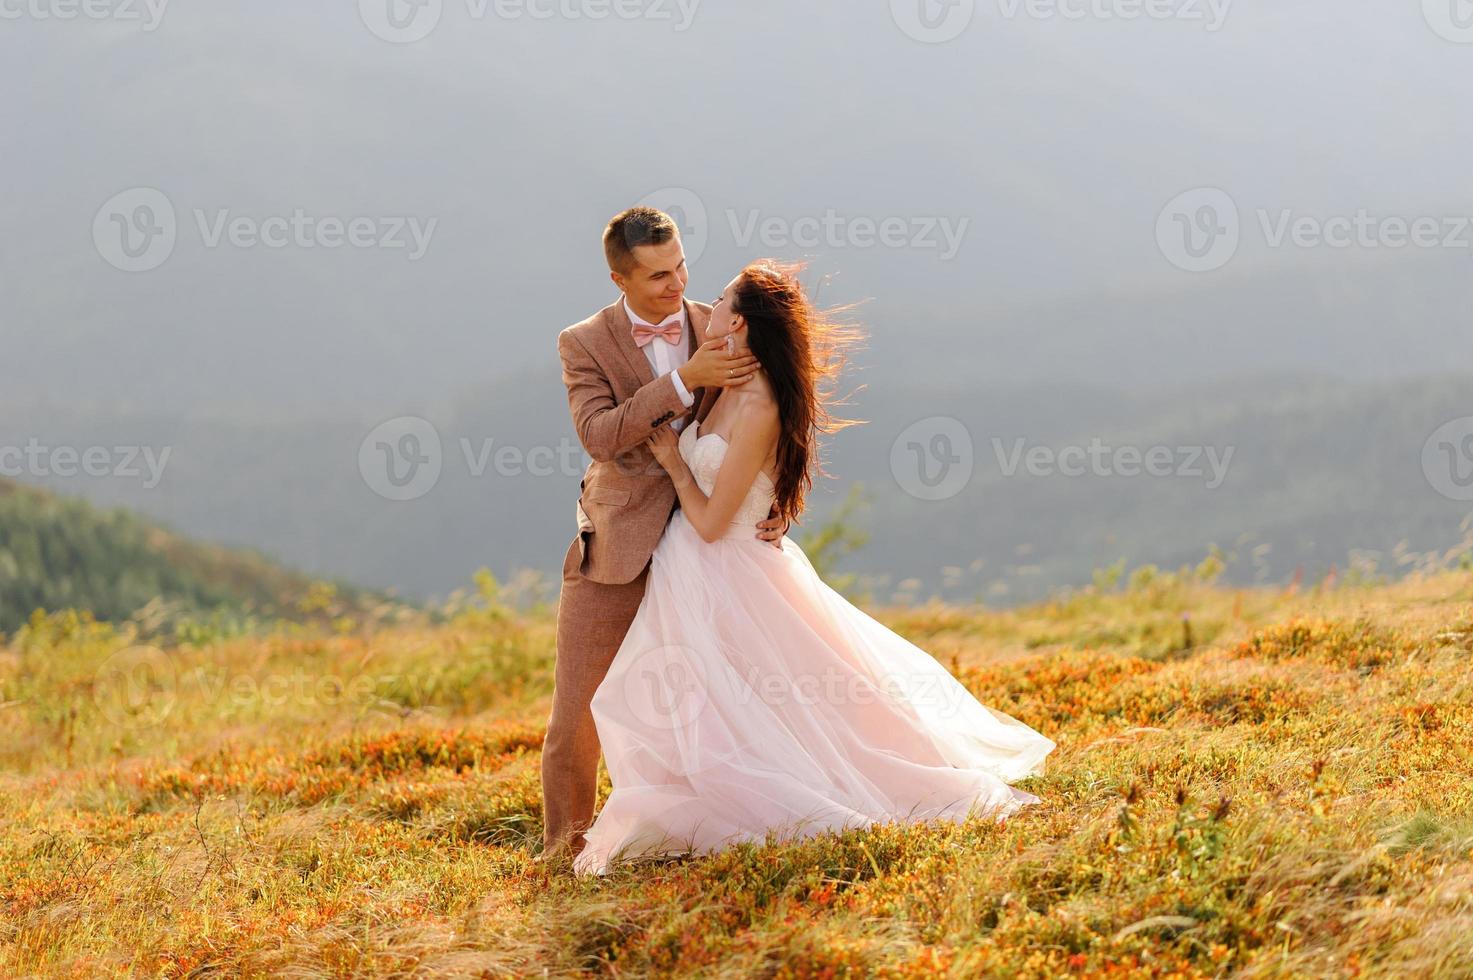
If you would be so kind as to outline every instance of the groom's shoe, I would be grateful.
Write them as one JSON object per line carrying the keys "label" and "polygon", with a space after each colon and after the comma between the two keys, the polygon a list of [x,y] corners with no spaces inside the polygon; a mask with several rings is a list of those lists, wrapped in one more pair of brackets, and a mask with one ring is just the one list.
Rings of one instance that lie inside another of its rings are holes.
{"label": "groom's shoe", "polygon": [[572,860],[581,850],[585,842],[582,834],[578,834],[570,841],[565,839],[551,846],[545,846],[543,851],[533,857],[534,864],[544,867],[559,867],[571,864]]}
{"label": "groom's shoe", "polygon": [[532,858],[532,863],[539,868],[550,868],[571,863],[571,856],[566,848],[562,848],[555,851],[539,853]]}

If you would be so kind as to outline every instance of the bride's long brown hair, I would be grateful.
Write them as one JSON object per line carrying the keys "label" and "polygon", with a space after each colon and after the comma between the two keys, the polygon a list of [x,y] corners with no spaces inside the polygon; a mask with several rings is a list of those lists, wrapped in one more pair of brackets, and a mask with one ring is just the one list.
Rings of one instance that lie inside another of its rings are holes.
{"label": "bride's long brown hair", "polygon": [[816,476],[825,475],[817,451],[818,435],[831,433],[863,421],[834,417],[829,408],[846,402],[833,398],[833,386],[847,361],[847,354],[863,337],[859,330],[836,319],[851,307],[820,311],[809,301],[798,280],[803,264],[761,260],[745,267],[735,286],[732,310],[744,317],[748,325],[747,344],[769,378],[778,405],[781,430],[776,451],[775,503],[779,516],[794,522],[804,510],[806,493]]}

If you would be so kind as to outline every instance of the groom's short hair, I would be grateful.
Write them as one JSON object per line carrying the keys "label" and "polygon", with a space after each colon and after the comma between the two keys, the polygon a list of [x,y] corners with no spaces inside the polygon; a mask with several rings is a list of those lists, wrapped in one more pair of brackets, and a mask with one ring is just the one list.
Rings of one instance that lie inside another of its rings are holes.
{"label": "groom's short hair", "polygon": [[678,229],[672,218],[664,212],[650,207],[638,206],[626,210],[615,216],[608,225],[602,238],[607,262],[611,271],[626,275],[632,270],[635,263],[633,248],[644,245],[664,245],[677,235]]}

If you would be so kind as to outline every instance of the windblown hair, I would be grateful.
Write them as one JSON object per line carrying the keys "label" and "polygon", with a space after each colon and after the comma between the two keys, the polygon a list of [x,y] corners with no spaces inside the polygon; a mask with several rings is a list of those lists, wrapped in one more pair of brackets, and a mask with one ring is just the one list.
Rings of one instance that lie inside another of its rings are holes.
{"label": "windblown hair", "polygon": [[794,522],[804,509],[806,493],[816,476],[826,475],[818,458],[818,437],[861,422],[836,417],[829,410],[842,402],[832,398],[832,388],[847,361],[846,354],[862,337],[860,331],[835,319],[848,308],[818,312],[807,298],[797,278],[804,266],[761,259],[745,268],[735,285],[732,310],[744,317],[748,325],[747,343],[769,378],[778,405],[781,430],[776,451],[775,506],[780,516]]}
{"label": "windblown hair", "polygon": [[611,271],[626,275],[633,269],[635,263],[633,248],[644,245],[662,245],[674,238],[678,230],[676,224],[670,216],[654,208],[639,206],[622,211],[610,221],[603,235],[603,244],[608,265]]}

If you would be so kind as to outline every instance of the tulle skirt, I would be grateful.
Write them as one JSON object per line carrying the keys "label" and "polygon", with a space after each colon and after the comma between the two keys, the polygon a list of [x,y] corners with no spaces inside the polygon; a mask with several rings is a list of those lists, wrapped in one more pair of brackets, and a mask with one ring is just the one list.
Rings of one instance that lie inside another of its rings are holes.
{"label": "tulle skirt", "polygon": [[604,873],[619,858],[711,852],[741,841],[798,837],[895,820],[961,819],[982,813],[1000,820],[1040,798],[1008,784],[1041,771],[1055,743],[1020,721],[984,706],[936,660],[853,605],[823,582],[800,547],[788,538],[780,551],[743,526],[717,542],[704,542],[681,511],[676,512],[654,553],[646,593],[625,639],[591,702],[612,789],[573,862],[576,873]]}

